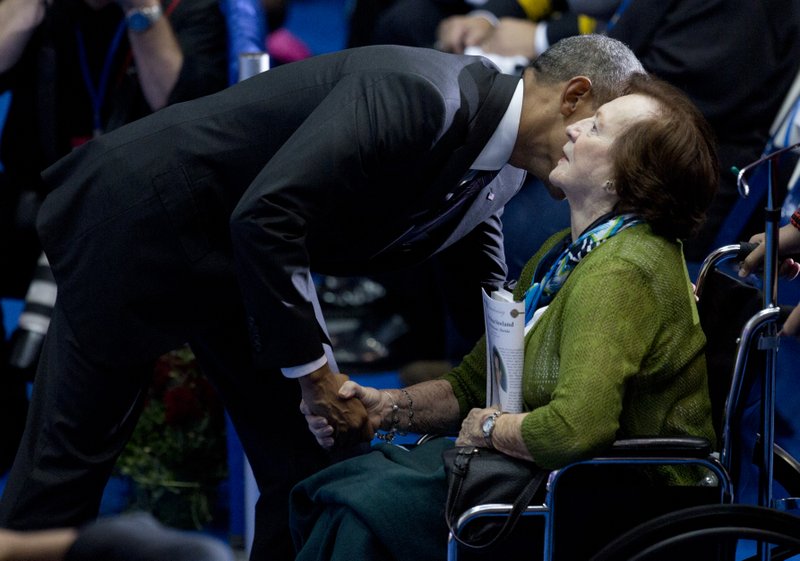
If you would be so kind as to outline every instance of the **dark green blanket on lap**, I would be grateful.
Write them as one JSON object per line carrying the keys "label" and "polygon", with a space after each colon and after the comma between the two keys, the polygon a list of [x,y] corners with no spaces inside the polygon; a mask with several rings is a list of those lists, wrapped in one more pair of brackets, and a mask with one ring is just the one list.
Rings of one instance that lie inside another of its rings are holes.
{"label": "dark green blanket on lap", "polygon": [[444,517],[446,493],[445,477],[441,455],[444,450],[453,446],[451,439],[439,438],[409,450],[391,445],[379,445],[368,453],[333,465],[299,483],[293,490],[291,500],[291,527],[299,561],[322,560],[420,561],[430,559],[440,560],[445,558],[448,532]]}

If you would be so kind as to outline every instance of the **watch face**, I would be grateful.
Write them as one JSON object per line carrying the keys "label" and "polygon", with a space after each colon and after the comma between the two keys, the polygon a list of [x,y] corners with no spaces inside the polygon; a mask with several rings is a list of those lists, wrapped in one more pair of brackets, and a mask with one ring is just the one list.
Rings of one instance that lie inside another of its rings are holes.
{"label": "watch face", "polygon": [[495,418],[492,414],[483,422],[482,429],[484,436],[488,436],[492,431],[494,424]]}
{"label": "watch face", "polygon": [[139,12],[135,12],[128,16],[127,21],[129,29],[136,32],[146,31],[152,24],[151,20],[144,14]]}

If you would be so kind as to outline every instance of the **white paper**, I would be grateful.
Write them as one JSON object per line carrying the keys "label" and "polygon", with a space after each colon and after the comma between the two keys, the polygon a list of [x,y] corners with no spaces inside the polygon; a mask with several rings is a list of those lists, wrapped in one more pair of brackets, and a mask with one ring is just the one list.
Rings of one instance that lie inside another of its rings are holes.
{"label": "white paper", "polygon": [[524,357],[524,333],[525,321],[524,302],[515,302],[510,292],[502,289],[488,294],[482,290],[486,335],[487,372],[486,383],[487,407],[498,407],[504,411],[514,413],[522,412],[522,401],[521,386]]}

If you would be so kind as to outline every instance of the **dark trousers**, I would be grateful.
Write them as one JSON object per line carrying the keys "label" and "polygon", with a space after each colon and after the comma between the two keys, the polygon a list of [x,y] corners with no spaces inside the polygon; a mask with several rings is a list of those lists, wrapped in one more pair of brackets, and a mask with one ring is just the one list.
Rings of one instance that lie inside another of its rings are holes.
{"label": "dark trousers", "polygon": [[[136,426],[155,357],[136,363],[103,364],[95,361],[83,351],[62,308],[57,302],[36,377],[26,429],[0,505],[0,526],[18,529],[32,529],[80,525],[96,517],[103,491],[116,459]],[[199,330],[187,325],[187,338],[200,364],[218,390],[235,425],[255,475],[261,494],[257,507],[255,537],[252,560],[292,559],[294,555],[288,530],[288,496],[293,484],[326,465],[326,455],[316,444],[298,410],[300,398],[299,384],[275,371],[259,371],[253,366],[240,310],[232,302],[229,316]]]}

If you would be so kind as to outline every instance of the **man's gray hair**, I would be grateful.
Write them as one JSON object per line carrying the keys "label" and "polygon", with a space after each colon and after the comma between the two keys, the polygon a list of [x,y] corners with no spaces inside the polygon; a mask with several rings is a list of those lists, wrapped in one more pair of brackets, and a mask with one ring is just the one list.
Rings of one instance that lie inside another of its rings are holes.
{"label": "man's gray hair", "polygon": [[596,107],[623,94],[628,79],[635,73],[646,73],[640,62],[630,49],[623,42],[601,35],[592,34],[564,38],[553,45],[532,62],[530,66],[537,72],[537,78],[547,83],[565,82],[576,76],[584,76],[590,79],[592,83],[593,104]]}

